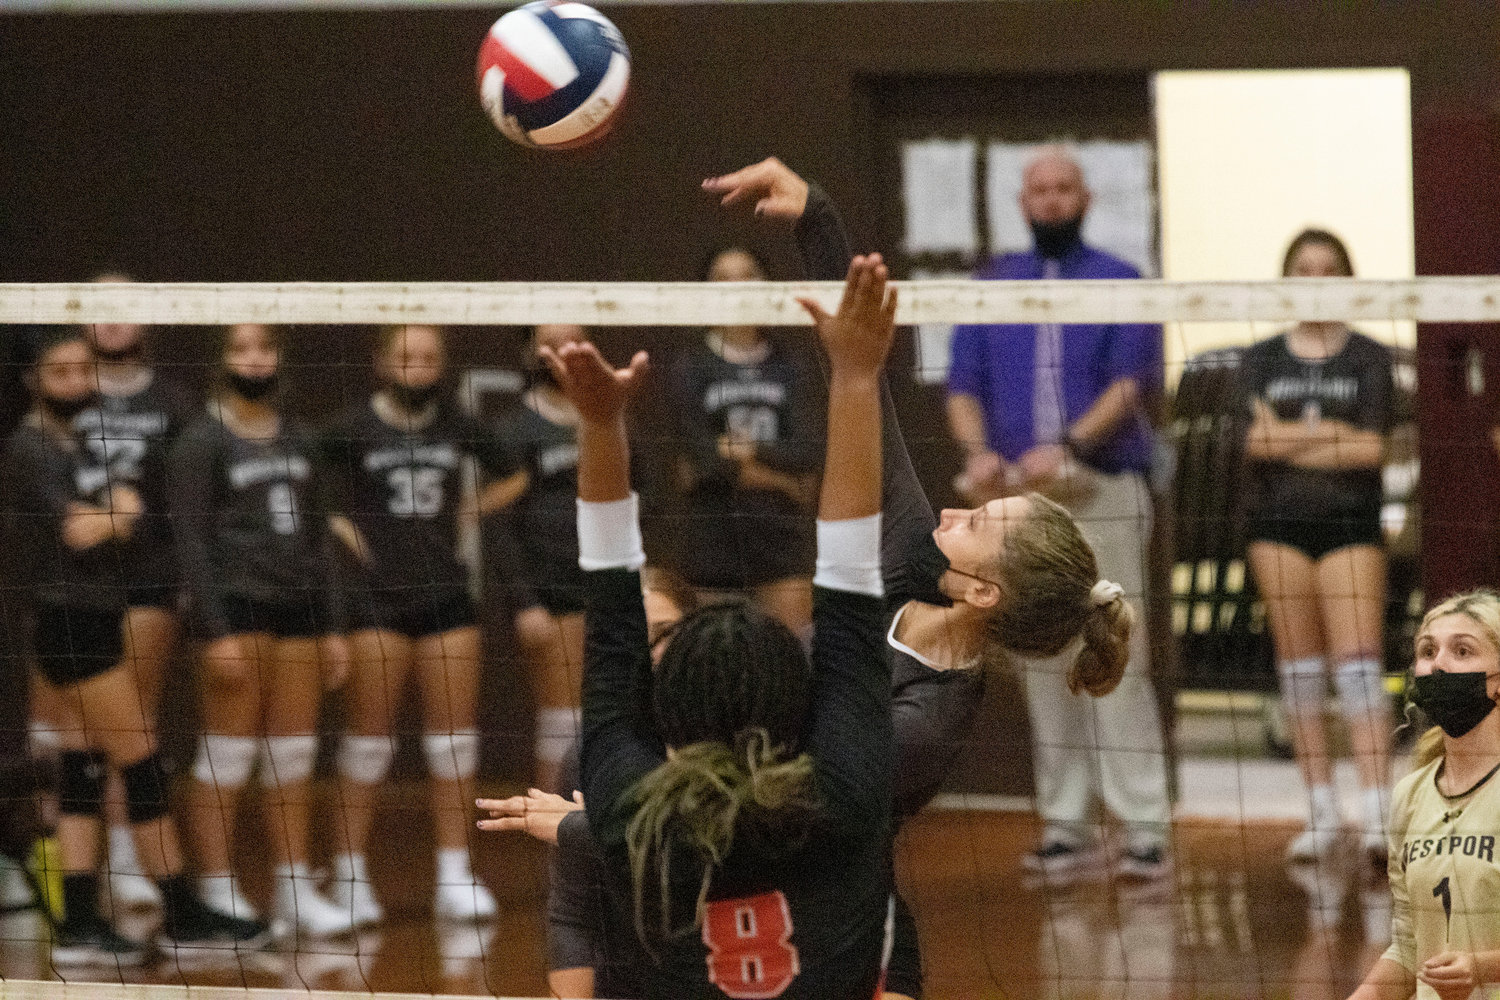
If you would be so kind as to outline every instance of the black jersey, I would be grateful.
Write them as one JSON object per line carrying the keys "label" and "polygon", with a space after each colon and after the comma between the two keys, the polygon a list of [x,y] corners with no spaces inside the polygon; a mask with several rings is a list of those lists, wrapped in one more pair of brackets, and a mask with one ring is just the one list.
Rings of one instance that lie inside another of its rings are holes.
{"label": "black jersey", "polygon": [[497,431],[508,453],[509,466],[527,471],[530,482],[527,492],[516,501],[512,513],[512,524],[524,563],[516,570],[525,578],[517,583],[535,588],[553,581],[543,578],[561,574],[571,581],[576,577],[578,557],[576,514],[578,448],[576,427],[551,421],[524,404],[506,418]]}
{"label": "black jersey", "polygon": [[146,384],[136,392],[123,395],[101,394],[98,405],[79,415],[74,424],[95,461],[106,465],[112,482],[136,488],[144,504],[144,512],[132,538],[137,546],[157,546],[170,542],[171,534],[168,506],[167,462],[170,446],[189,421],[190,408],[184,396],[165,384],[152,371]]}
{"label": "black jersey", "polygon": [[5,537],[10,557],[37,605],[107,612],[122,610],[125,602],[122,543],[112,540],[80,551],[64,544],[61,531],[71,503],[102,507],[108,505],[109,470],[92,456],[77,436],[65,442],[46,430],[28,423],[16,428],[6,443],[0,487],[4,494]]}
{"label": "black jersey", "polygon": [[738,487],[737,464],[718,456],[719,437],[731,434],[755,442],[757,459],[770,468],[796,476],[818,471],[822,461],[824,416],[819,382],[810,357],[797,357],[772,340],[766,358],[758,364],[737,364],[722,357],[700,339],[675,359],[671,377],[673,400],[695,481],[695,491],[727,492]]}
{"label": "black jersey", "polygon": [[441,403],[430,424],[403,431],[378,417],[370,400],[348,408],[322,435],[322,450],[335,485],[335,508],[354,522],[369,549],[368,583],[375,588],[397,590],[438,589],[466,586],[467,572],[459,558],[456,515],[461,503],[465,461],[473,457],[487,476],[501,475],[511,470],[508,459],[496,435],[480,424]]}
{"label": "black jersey", "polygon": [[[1299,358],[1289,351],[1285,333],[1257,344],[1244,352],[1237,381],[1243,419],[1249,421],[1253,399],[1265,400],[1281,420],[1339,420],[1360,429],[1385,432],[1391,429],[1396,404],[1390,352],[1382,345],[1363,334],[1351,333],[1342,351],[1322,361]],[[1379,467],[1333,470],[1298,468],[1283,462],[1255,462],[1250,465],[1247,510],[1253,516],[1292,516],[1306,518],[1368,516],[1378,512],[1383,492]]]}
{"label": "black jersey", "polygon": [[231,634],[222,599],[227,596],[274,605],[300,604],[324,607],[330,616],[330,629],[338,615],[338,597],[328,545],[326,482],[318,465],[313,441],[284,417],[276,437],[254,441],[237,435],[216,415],[204,414],[184,431],[171,451],[172,510],[182,571],[203,636],[212,639]]}

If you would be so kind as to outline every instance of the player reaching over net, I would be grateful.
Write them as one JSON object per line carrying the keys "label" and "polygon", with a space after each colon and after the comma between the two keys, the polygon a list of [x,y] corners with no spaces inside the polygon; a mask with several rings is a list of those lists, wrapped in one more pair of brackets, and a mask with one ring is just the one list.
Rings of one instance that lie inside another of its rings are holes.
{"label": "player reaching over net", "polygon": [[[1037,517],[990,523],[987,546],[940,529],[911,464],[888,390],[882,389],[882,567],[888,612],[896,618],[886,640],[893,671],[892,711],[895,740],[893,807],[898,820],[921,809],[936,792],[965,741],[984,692],[984,665],[1006,647],[1061,652],[1083,633],[1082,655],[1072,669],[1075,686],[1096,695],[1109,692],[1125,667],[1130,619],[1122,600],[1098,576],[1093,554],[1067,513],[1039,496]],[[757,215],[795,222],[795,236],[809,276],[826,279],[848,265],[848,241],[836,209],[826,195],[773,158],[704,184],[707,189],[734,196],[728,202],[756,200]],[[556,811],[575,808],[561,797],[536,796],[482,803],[496,818],[485,823],[487,829],[519,829],[558,837],[560,863],[571,873],[588,873],[591,851],[579,817],[560,818]],[[594,955],[610,966],[599,970],[600,983],[632,983],[632,957],[621,953],[621,938],[590,922],[579,906],[565,913],[548,903],[553,955],[563,957]],[[895,946],[887,979],[888,995],[921,996],[921,972],[915,927],[898,897]],[[1035,586],[1057,600],[1031,602],[1011,610],[1011,595]],[[966,582],[964,566],[986,571],[992,591],[982,591]],[[944,512],[960,525],[980,511]],[[939,613],[954,624],[951,632],[944,631]],[[1011,507],[1031,501],[1014,497]],[[982,510],[1005,507],[998,500]]]}
{"label": "player reaching over net", "polygon": [[242,915],[253,912],[231,875],[230,848],[238,798],[259,760],[267,798],[268,828],[276,867],[274,909],[280,928],[314,936],[349,931],[351,916],[318,894],[308,866],[309,783],[317,751],[317,711],[323,689],[342,683],[348,656],[342,640],[342,612],[326,515],[326,485],[311,438],[279,409],[277,394],[284,350],[276,329],[257,324],[240,324],[223,332],[218,383],[205,413],[181,435],[171,453],[172,511],[183,573],[201,646],[202,737],[194,766],[193,819],[206,898],[219,907]]}
{"label": "player reaching over net", "polygon": [[145,947],[116,933],[99,911],[99,878],[95,872],[105,776],[112,767],[121,774],[129,820],[141,860],[158,884],[163,904],[162,943],[178,947],[258,947],[268,939],[265,926],[205,907],[194,893],[169,813],[168,784],[151,719],[126,659],[122,628],[129,568],[123,560],[144,506],[132,485],[112,483],[108,466],[96,459],[72,427],[73,418],[96,401],[95,360],[81,330],[45,333],[26,376],[36,404],[6,445],[3,469],[7,542],[19,555],[20,580],[34,598],[33,654],[39,670],[60,695],[79,728],[69,733],[61,758],[59,842],[63,863],[64,919],[54,935],[52,958],[58,964],[102,964],[116,968],[141,964],[148,957]]}
{"label": "player reaching over net", "polygon": [[1388,874],[1393,899],[1391,946],[1367,975],[1350,1000],[1405,1000],[1410,997],[1467,1000],[1500,982],[1500,873],[1494,851],[1500,831],[1500,714],[1500,597],[1489,590],[1453,596],[1427,612],[1415,639],[1414,700],[1436,725],[1420,738],[1414,754],[1415,769],[1395,786],[1388,830]]}
{"label": "player reaching over net", "polygon": [[[348,839],[346,851],[334,859],[333,886],[338,902],[360,925],[378,920],[381,913],[370,887],[364,852],[373,814],[375,784],[384,777],[394,754],[393,724],[407,678],[414,676],[420,696],[437,845],[436,915],[452,919],[486,919],[497,912],[492,894],[474,877],[468,846],[470,803],[479,750],[475,719],[480,655],[476,610],[457,551],[464,463],[473,458],[488,478],[509,472],[501,442],[479,423],[458,412],[443,396],[447,359],[444,331],[430,325],[391,326],[380,333],[375,361],[380,386],[373,396],[344,412],[323,435],[323,454],[340,494],[335,528],[361,564],[361,585],[351,602],[353,670],[348,690],[351,728],[339,755]],[[491,509],[493,482],[473,501],[477,510]]]}
{"label": "player reaching over net", "polygon": [[810,661],[790,629],[747,604],[712,605],[682,619],[653,674],[638,570],[644,562],[635,496],[630,491],[624,408],[646,365],[644,352],[619,372],[611,371],[591,344],[574,344],[544,354],[580,413],[579,515],[580,565],[587,571],[582,784],[591,804],[590,825],[606,861],[613,916],[632,926],[652,957],[644,989],[650,996],[873,997],[878,986],[889,905],[890,786],[889,668],[880,648],[878,378],[891,342],[894,304],[879,257],[855,258],[837,317],[810,306],[832,362],[828,453],[819,511],[814,642]]}

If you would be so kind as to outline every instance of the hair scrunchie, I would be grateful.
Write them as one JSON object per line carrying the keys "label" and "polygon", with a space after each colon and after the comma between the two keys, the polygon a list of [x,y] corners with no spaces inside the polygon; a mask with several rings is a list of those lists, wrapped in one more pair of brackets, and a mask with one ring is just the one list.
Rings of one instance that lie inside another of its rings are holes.
{"label": "hair scrunchie", "polygon": [[1093,585],[1090,593],[1091,603],[1096,606],[1104,606],[1124,596],[1124,589],[1119,584],[1103,579],[1101,579]]}

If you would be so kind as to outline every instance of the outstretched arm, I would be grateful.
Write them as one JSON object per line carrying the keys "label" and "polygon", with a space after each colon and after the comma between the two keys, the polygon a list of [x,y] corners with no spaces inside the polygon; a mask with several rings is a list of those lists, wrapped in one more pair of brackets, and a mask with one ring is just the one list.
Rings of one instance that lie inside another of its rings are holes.
{"label": "outstretched arm", "polygon": [[[758,217],[792,223],[794,236],[807,276],[816,280],[838,280],[846,274],[852,256],[848,234],[834,201],[816,184],[807,181],[780,160],[772,157],[725,175],[703,181],[703,189],[721,196],[721,205],[754,204]],[[904,572],[916,547],[929,543],[937,521],[916,474],[902,434],[887,380],[883,380],[881,394],[882,456],[882,569],[887,601],[893,606],[905,603]]]}

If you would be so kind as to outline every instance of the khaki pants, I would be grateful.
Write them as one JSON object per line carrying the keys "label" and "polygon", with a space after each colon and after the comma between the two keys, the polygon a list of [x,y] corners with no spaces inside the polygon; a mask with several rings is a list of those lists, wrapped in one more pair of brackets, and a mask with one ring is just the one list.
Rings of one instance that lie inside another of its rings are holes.
{"label": "khaki pants", "polygon": [[1121,685],[1104,698],[1070,694],[1065,680],[1082,641],[1076,642],[1056,656],[1038,659],[1018,658],[1031,718],[1037,809],[1047,825],[1046,837],[1078,845],[1089,836],[1097,800],[1126,825],[1129,846],[1144,847],[1165,843],[1170,815],[1163,736],[1151,679],[1144,598],[1152,520],[1151,498],[1142,476],[1096,474],[1097,492],[1068,507],[1096,555],[1102,577],[1122,585],[1135,616],[1129,660]]}

